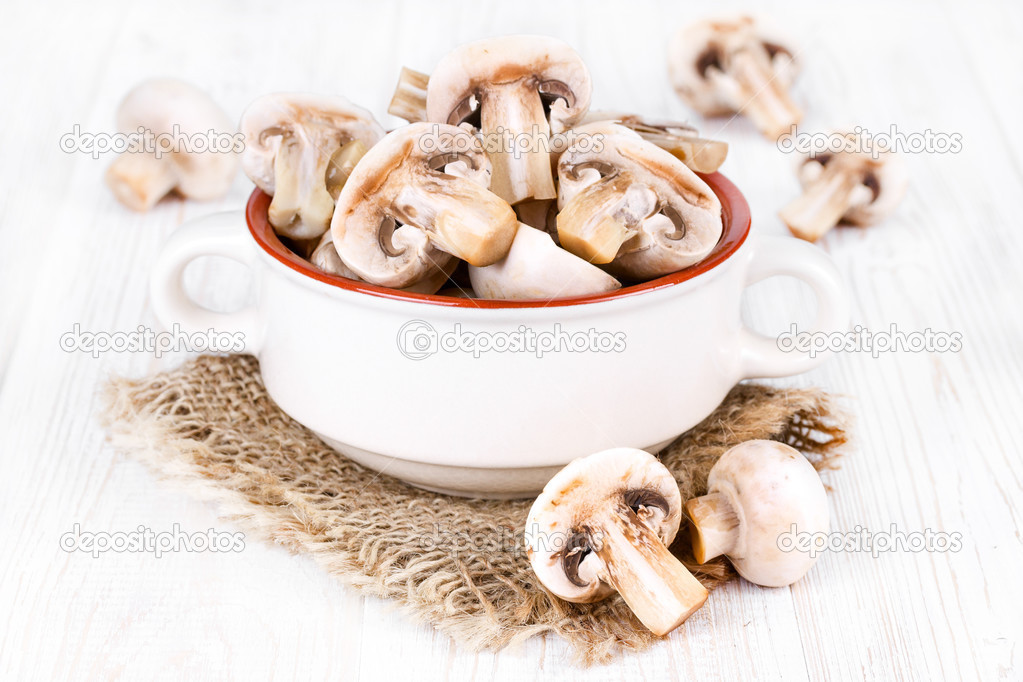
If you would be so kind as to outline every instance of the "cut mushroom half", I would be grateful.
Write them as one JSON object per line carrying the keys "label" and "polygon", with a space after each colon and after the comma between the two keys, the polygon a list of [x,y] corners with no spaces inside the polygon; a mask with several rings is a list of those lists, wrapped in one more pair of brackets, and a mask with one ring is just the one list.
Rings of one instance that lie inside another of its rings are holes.
{"label": "cut mushroom half", "polygon": [[637,133],[644,139],[670,152],[692,170],[702,173],[715,173],[726,160],[729,145],[725,142],[701,138],[697,129],[686,123],[647,118],[636,114],[610,111],[590,111],[583,119],[582,124],[603,121],[611,121],[622,125]]}
{"label": "cut mushroom half", "polygon": [[643,624],[659,637],[676,628],[703,605],[709,593],[668,549],[680,526],[682,503],[679,488],[670,472],[653,456],[640,449],[616,448],[575,460],[553,477],[533,504],[526,524],[527,550],[534,573],[552,594],[568,601],[582,603],[596,602],[618,592]]}
{"label": "cut mushroom half", "polygon": [[678,271],[702,260],[716,245],[723,231],[720,202],[709,186],[672,154],[642,139],[639,134],[623,126],[605,122],[580,127],[572,144],[560,157],[558,171],[560,192],[557,225],[561,245],[581,258],[601,265],[613,275],[636,280],[647,280]]}
{"label": "cut mushroom half", "polygon": [[[328,230],[322,237],[309,259],[312,264],[323,272],[355,281],[364,281],[341,260],[334,245],[332,232]],[[436,294],[447,283],[449,277],[457,267],[460,262],[456,259],[451,259],[445,268],[439,268],[433,271],[414,284],[400,290],[413,293]]]}
{"label": "cut mushroom half", "polygon": [[787,586],[802,578],[816,562],[816,555],[786,544],[784,535],[793,531],[803,534],[828,533],[829,515],[825,489],[815,469],[800,452],[783,443],[767,440],[754,440],[737,445],[724,453],[709,473],[707,494],[686,502],[686,512],[691,521],[690,530],[695,559],[701,564],[724,554],[743,577],[756,584],[770,587]]}
{"label": "cut mushroom half", "polygon": [[469,267],[469,275],[473,290],[479,298],[494,299],[548,300],[589,295],[612,291],[621,287],[620,282],[597,267],[558,247],[549,234],[524,224],[520,224],[508,254],[499,262],[486,267]]}
{"label": "cut mushroom half", "polygon": [[767,137],[775,139],[801,121],[802,113],[792,100],[788,91],[794,80],[798,67],[790,40],[765,20],[744,15],[702,20],[683,28],[675,37],[669,46],[669,69],[674,87],[682,99],[699,113],[711,116],[738,113],[749,116],[757,128]]}
{"label": "cut mushroom half", "polygon": [[[356,167],[339,195],[331,226],[332,238],[342,261],[363,280],[382,286],[405,288],[446,267],[454,256],[472,265],[488,266],[502,259],[509,251],[518,226],[514,211],[504,200],[487,190],[490,178],[490,163],[478,140],[466,130],[453,126],[421,122],[398,128],[369,150]],[[458,176],[444,171],[449,166],[458,166]]]}
{"label": "cut mushroom half", "polygon": [[798,176],[804,192],[780,211],[779,215],[795,236],[812,242],[817,240],[841,221],[860,226],[875,224],[893,212],[904,196],[908,185],[908,175],[904,160],[892,151],[858,150],[856,133],[833,133],[831,138],[842,143],[832,145],[842,151],[811,155],[799,162]]}
{"label": "cut mushroom half", "polygon": [[429,120],[454,125],[468,123],[481,131],[493,166],[491,190],[512,205],[527,200],[555,199],[556,194],[550,162],[551,133],[562,133],[573,125],[588,109],[591,92],[590,76],[579,55],[565,43],[549,37],[520,35],[488,39],[463,45],[443,58],[430,77],[427,89],[427,114]]}
{"label": "cut mushroom half", "polygon": [[[121,133],[135,135],[144,130],[156,143],[153,148],[131,149],[121,154],[106,171],[105,180],[117,199],[131,209],[145,212],[173,190],[188,198],[207,201],[227,194],[237,172],[239,151],[233,139],[227,149],[220,148],[219,139],[206,139],[207,148],[201,151],[196,146],[197,136],[216,135],[229,139],[235,132],[235,125],[209,95],[190,84],[176,79],[162,78],[144,81],[132,89],[120,103],[117,113],[117,128]],[[170,145],[163,144],[162,140],[171,140]]]}
{"label": "cut mushroom half", "polygon": [[344,161],[370,148],[383,137],[384,132],[370,112],[342,98],[298,93],[279,93],[263,96],[252,102],[242,116],[241,127],[246,146],[242,162],[245,173],[262,190],[273,197],[269,210],[269,221],[277,233],[291,239],[317,239],[328,229],[334,209],[334,198],[351,167],[341,167]]}

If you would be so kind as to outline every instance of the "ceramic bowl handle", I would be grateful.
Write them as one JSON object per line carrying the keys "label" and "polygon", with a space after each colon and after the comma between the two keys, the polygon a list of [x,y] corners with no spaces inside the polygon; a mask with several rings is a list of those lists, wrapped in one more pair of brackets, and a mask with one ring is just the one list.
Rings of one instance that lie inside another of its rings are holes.
{"label": "ceramic bowl handle", "polygon": [[[770,236],[758,238],[753,244],[752,259],[746,277],[745,287],[774,276],[789,276],[804,281],[812,287],[817,298],[817,318],[806,332],[810,334],[821,332],[827,333],[847,331],[850,317],[850,305],[848,295],[839,272],[830,258],[825,252],[809,243],[795,238]],[[762,378],[794,375],[813,369],[827,358],[827,353],[807,354],[794,349],[783,350],[776,337],[770,337],[744,327],[741,340],[742,366],[742,378]]]}
{"label": "ceramic bowl handle", "polygon": [[[262,334],[255,305],[235,312],[223,313],[212,311],[197,304],[187,294],[183,285],[183,274],[188,264],[202,256],[222,256],[236,261],[257,271],[258,257],[241,211],[214,214],[193,220],[177,229],[165,243],[153,267],[150,279],[150,295],[156,316],[164,327],[170,329],[175,324],[186,334],[206,333],[211,329],[218,333],[242,335],[245,353],[254,354],[258,352]],[[258,287],[258,277],[253,277]]]}

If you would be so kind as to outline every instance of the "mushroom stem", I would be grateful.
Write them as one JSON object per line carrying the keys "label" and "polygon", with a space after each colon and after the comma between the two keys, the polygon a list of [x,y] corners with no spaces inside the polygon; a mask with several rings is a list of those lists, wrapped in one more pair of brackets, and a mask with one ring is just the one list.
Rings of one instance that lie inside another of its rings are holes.
{"label": "mushroom stem", "polygon": [[856,199],[855,189],[861,184],[861,179],[838,164],[829,164],[819,178],[805,188],[804,192],[781,210],[779,216],[797,237],[810,241],[815,241],[837,224]]}
{"label": "mushroom stem", "polygon": [[[277,232],[294,239],[305,239],[318,238],[328,229],[334,209],[334,201],[327,189],[327,170],[332,155],[308,145],[299,144],[291,139],[284,139],[274,161],[275,190],[268,212],[269,221]],[[318,179],[314,184],[306,182],[309,177]]]}
{"label": "mushroom stem", "polygon": [[665,635],[680,625],[705,602],[708,592],[703,586],[665,546],[655,532],[644,523],[640,515],[631,508],[623,505],[603,515],[599,527],[592,529],[603,534],[598,541],[594,541],[595,552],[603,563],[601,578],[618,592],[644,625],[658,636]]}
{"label": "mushroom stem", "polygon": [[549,151],[550,128],[546,118],[541,99],[536,91],[513,87],[493,88],[483,100],[481,106],[481,127],[485,135],[496,135],[499,139],[489,140],[484,144],[493,167],[490,190],[512,205],[528,199],[540,200],[557,198],[554,184]]}
{"label": "mushroom stem", "polygon": [[704,496],[692,499],[686,502],[685,508],[690,520],[690,533],[695,558],[698,563],[703,564],[720,555],[730,553],[735,547],[738,541],[740,520],[727,495],[720,493],[712,493]]}
{"label": "mushroom stem", "polygon": [[398,82],[387,110],[389,114],[402,118],[411,123],[419,122],[427,120],[426,103],[426,98],[429,75],[402,66]]}
{"label": "mushroom stem", "polygon": [[152,153],[132,153],[126,152],[117,157],[106,172],[106,182],[116,196],[123,204],[136,211],[147,211],[176,186],[178,180],[174,165],[168,154],[159,159]]}
{"label": "mushroom stem", "polygon": [[562,247],[576,255],[595,264],[606,264],[614,260],[622,245],[636,234],[641,222],[657,210],[657,196],[651,191],[647,190],[629,173],[623,172],[604,178],[589,186],[569,201],[557,217],[558,234]]}
{"label": "mushroom stem", "polygon": [[801,120],[802,112],[792,101],[787,91],[778,83],[772,70],[755,55],[748,52],[741,52],[733,56],[730,73],[741,86],[741,101],[735,103],[737,110],[749,116],[760,131],[772,139],[776,139]]}

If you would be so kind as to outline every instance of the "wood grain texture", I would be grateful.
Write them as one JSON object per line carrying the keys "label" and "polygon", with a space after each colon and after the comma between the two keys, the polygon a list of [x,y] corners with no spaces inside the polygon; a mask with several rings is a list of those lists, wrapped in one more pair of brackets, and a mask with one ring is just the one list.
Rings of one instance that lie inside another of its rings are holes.
{"label": "wood grain texture", "polygon": [[[111,159],[61,152],[58,141],[77,124],[86,132],[112,132],[116,102],[133,83],[155,74],[179,75],[209,90],[234,117],[257,95],[281,89],[339,93],[371,109],[386,126],[399,122],[384,112],[401,65],[427,72],[450,47],[465,41],[499,33],[544,32],[565,39],[580,51],[594,76],[594,108],[632,109],[666,117],[691,118],[667,85],[664,51],[672,30],[710,8],[693,2],[337,3],[304,3],[301,10],[276,3],[73,3],[66,0],[48,5],[20,3],[0,23],[0,79],[6,99],[0,118],[0,423],[0,548],[0,676],[4,679],[275,679],[558,680],[581,677],[558,640],[536,640],[498,654],[464,652],[444,636],[326,578],[310,561],[252,542],[240,553],[105,554],[99,557],[61,551],[58,540],[78,522],[86,531],[234,529],[210,507],[188,499],[108,448],[96,418],[98,385],[112,372],[137,375],[178,364],[185,355],[65,354],[58,340],[77,323],[87,332],[157,328],[147,297],[147,273],[164,238],[190,217],[242,206],[249,187],[241,174],[228,198],[207,204],[167,200],[145,216],[127,212],[104,189],[101,174]],[[585,673],[588,680],[1021,679],[1023,464],[1021,456],[1023,242],[1017,206],[1023,191],[1023,136],[1017,123],[1023,104],[1023,9],[1017,2],[898,6],[873,0],[843,7],[773,0],[761,8],[786,23],[800,40],[805,68],[793,94],[806,111],[806,130],[860,124],[873,131],[960,133],[960,154],[910,154],[911,188],[897,214],[875,229],[837,229],[820,244],[833,256],[853,292],[854,322],[874,331],[960,331],[964,341],[960,353],[843,354],[816,371],[778,383],[823,386],[848,397],[857,422],[855,455],[829,477],[834,529],[961,532],[960,552],[828,553],[806,579],[788,589],[765,590],[740,581],[714,593],[701,611],[660,646]],[[723,171],[744,190],[752,207],[755,234],[785,233],[775,211],[798,191],[791,158],[757,135],[746,119],[695,119],[705,134],[733,145]],[[749,290],[743,312],[751,325],[770,334],[811,319],[811,294],[794,282],[768,281]],[[203,301],[225,309],[245,299],[245,272],[200,262],[189,272],[190,287]]]}

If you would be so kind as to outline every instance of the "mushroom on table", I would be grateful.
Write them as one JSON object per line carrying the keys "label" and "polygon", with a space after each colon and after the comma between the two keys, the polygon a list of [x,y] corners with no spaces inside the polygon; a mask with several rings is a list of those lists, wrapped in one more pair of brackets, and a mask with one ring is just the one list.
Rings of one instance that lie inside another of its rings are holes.
{"label": "mushroom on table", "polygon": [[775,139],[801,121],[802,113],[787,93],[799,68],[788,38],[767,21],[742,15],[702,20],[683,28],[671,42],[669,50],[669,69],[674,87],[682,99],[699,113],[711,116],[737,113],[749,116],[758,129],[767,137]]}
{"label": "mushroom on table", "polygon": [[908,184],[908,173],[903,159],[893,151],[861,148],[858,136],[852,132],[838,132],[829,136],[836,150],[809,155],[800,162],[798,174],[803,193],[783,208],[778,214],[795,236],[810,241],[816,241],[841,221],[860,226],[875,224],[893,212],[905,194]]}
{"label": "mushroom on table", "polygon": [[273,197],[269,210],[269,221],[278,234],[297,240],[317,239],[328,229],[334,209],[337,185],[346,179],[346,174],[354,164],[350,160],[370,148],[383,137],[384,131],[369,112],[343,98],[297,93],[279,93],[263,96],[252,102],[242,116],[241,125],[246,145],[242,163],[247,176],[262,190]]}
{"label": "mushroom on table", "polygon": [[[234,124],[218,105],[203,91],[188,83],[176,79],[160,78],[145,81],[134,88],[125,96],[117,111],[117,128],[122,133],[135,136],[141,129],[156,139],[168,136],[174,141],[169,149],[161,142],[152,149],[130,150],[121,154],[106,171],[105,181],[120,202],[131,209],[146,211],[173,190],[188,198],[206,200],[218,198],[227,193],[237,172],[238,154],[233,142],[229,150],[219,148],[198,150],[190,136],[213,134],[230,135],[235,132]],[[207,140],[207,146],[213,146],[214,142]]]}
{"label": "mushroom on table", "polygon": [[426,103],[428,120],[453,125],[468,123],[482,132],[493,167],[491,190],[512,205],[528,200],[555,199],[556,193],[550,161],[550,134],[566,131],[587,112],[591,93],[590,76],[579,55],[565,43],[549,37],[517,35],[482,40],[461,46],[444,57],[429,78]]}
{"label": "mushroom on table", "polygon": [[397,128],[369,150],[354,169],[340,193],[331,224],[332,240],[343,263],[368,283],[403,289],[449,266],[453,257],[477,266],[488,266],[506,257],[518,228],[515,213],[505,201],[489,191],[491,165],[479,141],[463,128],[422,122]]}
{"label": "mushroom on table", "polygon": [[639,134],[619,124],[600,122],[576,128],[574,141],[561,156],[558,165],[560,211],[557,223],[561,246],[582,258],[601,265],[613,275],[638,280],[660,277],[692,265],[706,257],[718,242],[723,230],[720,201],[708,185],[671,153],[641,138]]}
{"label": "mushroom on table", "polygon": [[829,529],[829,514],[825,489],[815,469],[800,452],[783,443],[767,440],[753,440],[735,446],[722,455],[709,474],[707,494],[686,502],[686,511],[691,521],[690,530],[695,559],[701,564],[724,554],[742,577],[758,585],[773,587],[790,585],[804,576],[816,562],[816,555],[790,548],[787,552],[778,539],[793,529],[800,533],[826,533]]}
{"label": "mushroom on table", "polygon": [[664,635],[677,627],[704,604],[709,593],[668,549],[680,526],[682,501],[678,486],[671,474],[652,454],[632,448],[616,448],[574,460],[551,479],[530,510],[526,527],[529,558],[538,579],[555,595],[570,602],[596,602],[618,592],[644,625],[657,635]]}

